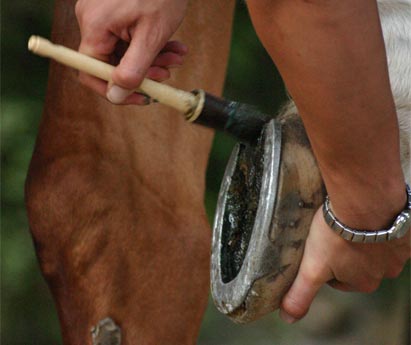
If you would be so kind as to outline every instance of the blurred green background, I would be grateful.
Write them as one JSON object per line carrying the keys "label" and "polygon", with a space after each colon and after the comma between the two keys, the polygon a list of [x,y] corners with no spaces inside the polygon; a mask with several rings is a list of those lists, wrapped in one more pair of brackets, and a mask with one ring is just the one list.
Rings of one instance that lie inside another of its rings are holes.
{"label": "blurred green background", "polygon": [[[52,15],[53,1],[20,1],[2,1],[1,20],[1,344],[61,344],[58,322],[48,289],[40,274],[30,236],[23,202],[25,177],[35,140],[45,94],[48,64],[46,60],[35,57],[27,52],[26,42],[32,32],[49,38]],[[334,343],[330,340],[347,328],[330,331],[318,324],[327,315],[340,315],[342,310],[349,315],[350,309],[346,306],[354,303],[377,312],[391,310],[395,298],[402,298],[400,305],[405,305],[402,319],[406,322],[409,315],[409,264],[401,277],[395,281],[385,282],[380,290],[372,296],[362,297],[352,293],[349,297],[326,292],[333,303],[315,305],[308,318],[298,326],[288,326],[279,321],[276,315],[269,316],[251,325],[243,326],[236,325],[217,312],[210,301],[202,327],[198,344],[320,344],[320,338],[327,339],[327,344]],[[284,87],[276,70],[271,61],[259,43],[250,23],[244,3],[239,1],[236,12],[232,48],[225,91],[225,97],[257,105],[262,110],[268,113],[274,113],[285,99]],[[212,220],[220,182],[227,159],[234,144],[232,140],[222,135],[216,135],[207,176],[207,191],[206,202],[209,216]],[[348,344],[365,344],[356,337]]]}

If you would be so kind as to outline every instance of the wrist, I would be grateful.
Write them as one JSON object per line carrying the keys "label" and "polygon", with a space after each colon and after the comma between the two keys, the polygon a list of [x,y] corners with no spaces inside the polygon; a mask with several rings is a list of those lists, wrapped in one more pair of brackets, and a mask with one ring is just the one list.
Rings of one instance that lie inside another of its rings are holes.
{"label": "wrist", "polygon": [[405,183],[403,178],[392,178],[392,176],[375,181],[371,178],[358,177],[350,181],[345,175],[344,180],[337,182],[335,176],[330,183],[326,183],[328,195],[332,205],[332,209],[336,217],[342,222],[353,228],[360,229],[376,230],[389,227],[398,214],[405,208],[407,197],[405,190]]}
{"label": "wrist", "polygon": [[405,192],[407,200],[405,206],[392,222],[390,226],[379,229],[356,229],[346,225],[339,219],[335,215],[331,208],[328,196],[325,201],[322,208],[324,219],[328,226],[343,238],[349,241],[367,243],[383,242],[401,238],[405,236],[411,227],[411,188],[406,184]]}

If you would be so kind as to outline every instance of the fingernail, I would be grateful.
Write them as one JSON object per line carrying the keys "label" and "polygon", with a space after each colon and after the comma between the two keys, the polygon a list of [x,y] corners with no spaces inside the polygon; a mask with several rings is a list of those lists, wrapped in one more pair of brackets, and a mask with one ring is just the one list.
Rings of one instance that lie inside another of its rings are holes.
{"label": "fingernail", "polygon": [[115,104],[119,104],[123,102],[133,91],[122,88],[116,85],[112,85],[109,89],[106,95],[108,100],[113,103]]}
{"label": "fingernail", "polygon": [[298,320],[296,319],[290,315],[285,312],[284,310],[280,310],[280,312],[279,314],[281,319],[285,322],[289,324],[295,323]]}

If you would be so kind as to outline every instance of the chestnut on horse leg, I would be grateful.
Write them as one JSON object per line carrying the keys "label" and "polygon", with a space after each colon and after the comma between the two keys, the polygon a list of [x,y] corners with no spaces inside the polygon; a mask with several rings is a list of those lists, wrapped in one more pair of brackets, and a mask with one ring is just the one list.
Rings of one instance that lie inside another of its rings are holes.
{"label": "chestnut on horse leg", "polygon": [[[50,72],[46,103],[34,153],[28,175],[26,189],[26,201],[31,229],[42,271],[50,287],[57,307],[65,345],[92,344],[90,329],[105,317],[111,317],[122,330],[122,344],[194,344],[207,301],[209,282],[210,231],[203,204],[205,173],[212,136],[211,130],[187,124],[179,114],[161,105],[144,107],[112,105],[79,84],[75,71],[52,62]],[[221,93],[223,85],[229,46],[234,1],[214,1],[207,2],[191,1],[186,17],[176,37],[190,47],[184,68],[174,72],[173,85],[188,90],[201,87],[215,94]],[[75,1],[57,0],[52,35],[53,42],[77,49],[80,39],[74,12]]]}

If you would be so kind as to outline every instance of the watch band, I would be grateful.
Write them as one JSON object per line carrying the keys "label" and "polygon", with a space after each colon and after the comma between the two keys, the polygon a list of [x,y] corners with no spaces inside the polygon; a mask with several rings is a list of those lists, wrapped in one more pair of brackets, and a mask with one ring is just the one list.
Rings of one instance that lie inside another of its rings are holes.
{"label": "watch band", "polygon": [[370,230],[361,230],[350,228],[337,219],[330,207],[329,197],[327,196],[322,208],[325,221],[333,231],[334,231],[343,238],[349,241],[356,242],[369,243],[382,242],[400,238],[404,236],[411,226],[411,187],[406,183],[407,203],[405,209],[397,216],[390,228],[376,231]]}

